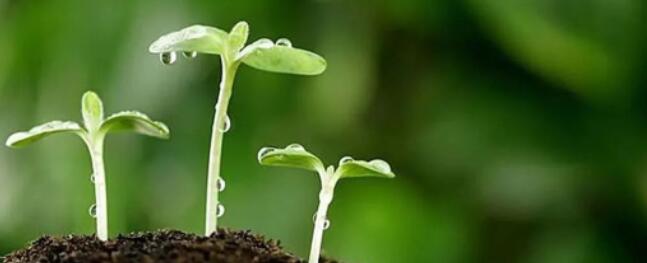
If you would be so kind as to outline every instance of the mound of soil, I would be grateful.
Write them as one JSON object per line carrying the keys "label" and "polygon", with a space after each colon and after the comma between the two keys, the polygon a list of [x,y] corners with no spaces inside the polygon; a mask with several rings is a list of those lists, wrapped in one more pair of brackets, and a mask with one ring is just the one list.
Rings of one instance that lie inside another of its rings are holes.
{"label": "mound of soil", "polygon": [[[42,263],[67,262],[71,263],[90,262],[114,262],[125,263],[144,262],[148,263],[157,262],[199,263],[206,262],[231,263],[277,263],[288,262],[293,263],[305,261],[283,250],[278,241],[266,240],[261,236],[253,234],[249,231],[233,231],[220,228],[217,232],[208,237],[184,233],[180,231],[164,230],[153,232],[133,233],[126,235],[122,235],[104,242],[99,240],[94,236],[85,236],[71,235],[60,237],[45,236],[33,241],[29,247],[13,252],[5,257],[4,262],[8,263],[21,262],[37,262]],[[321,257],[320,262],[332,263],[336,261]]]}

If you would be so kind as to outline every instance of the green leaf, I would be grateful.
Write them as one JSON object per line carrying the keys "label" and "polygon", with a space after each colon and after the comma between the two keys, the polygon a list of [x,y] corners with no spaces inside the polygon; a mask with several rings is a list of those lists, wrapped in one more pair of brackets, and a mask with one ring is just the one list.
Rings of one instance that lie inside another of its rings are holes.
{"label": "green leaf", "polygon": [[252,67],[262,70],[273,72],[304,75],[317,75],[322,73],[326,68],[327,64],[324,58],[312,52],[284,45],[276,45],[269,48],[257,48],[243,58],[244,63]]}
{"label": "green leaf", "polygon": [[194,25],[184,29],[164,35],[150,45],[149,52],[154,53],[162,53],[179,51],[186,52],[195,52],[211,54],[222,54],[224,49],[225,42],[228,38],[228,33],[218,28],[200,25]]}
{"label": "green leaf", "polygon": [[101,125],[100,131],[105,134],[110,131],[133,131],[141,134],[165,139],[169,138],[169,130],[166,125],[160,122],[153,121],[146,115],[142,113],[134,111],[124,111],[112,115],[105,119],[105,120]]}
{"label": "green leaf", "polygon": [[349,157],[345,157],[340,160],[339,168],[338,166],[337,172],[341,178],[364,177],[376,177],[391,178],[395,177],[388,163],[382,160],[376,159],[371,161],[355,160]]}
{"label": "green leaf", "polygon": [[88,91],[83,95],[82,100],[82,114],[85,126],[88,131],[93,131],[98,129],[101,124],[103,120],[103,107],[102,102],[98,95],[92,91]]}
{"label": "green leaf", "polygon": [[228,47],[231,52],[237,52],[243,48],[247,41],[248,37],[249,29],[249,25],[245,21],[241,21],[234,26],[229,34],[228,41]]}
{"label": "green leaf", "polygon": [[11,135],[6,141],[6,145],[10,147],[22,147],[39,140],[49,135],[58,133],[71,132],[79,133],[84,132],[80,125],[74,122],[68,121],[52,121],[34,127],[28,131],[21,132],[17,132]]}
{"label": "green leaf", "polygon": [[306,151],[303,146],[296,144],[292,144],[282,149],[270,147],[263,147],[258,153],[258,162],[263,165],[288,167],[304,169],[319,172],[324,170],[324,167],[321,161],[314,155]]}

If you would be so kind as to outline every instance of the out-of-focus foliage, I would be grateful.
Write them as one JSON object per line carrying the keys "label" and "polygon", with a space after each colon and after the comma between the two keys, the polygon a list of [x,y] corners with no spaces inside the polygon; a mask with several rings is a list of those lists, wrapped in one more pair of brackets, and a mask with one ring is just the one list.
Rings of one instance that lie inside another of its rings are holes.
{"label": "out-of-focus foliage", "polygon": [[[221,197],[227,209],[221,225],[253,230],[281,240],[286,248],[304,257],[307,253],[318,186],[311,178],[289,169],[268,169],[256,164],[256,151],[263,145],[281,146],[299,140],[327,163],[334,163],[344,152],[360,159],[385,158],[399,176],[393,180],[354,179],[338,186],[329,214],[331,225],[325,236],[324,253],[351,262],[633,262],[644,260],[647,240],[647,120],[645,5],[641,0],[606,0],[456,1],[445,0],[311,1],[92,1],[70,0],[32,1],[0,0],[0,138],[49,119],[78,119],[78,98],[87,89],[95,90],[109,103],[107,112],[133,107],[165,121],[174,133],[170,142],[135,136],[113,136],[105,148],[111,234],[161,228],[175,228],[198,233],[202,231],[209,135],[220,70],[217,56],[199,56],[190,62],[164,66],[146,48],[160,35],[195,23],[229,28],[242,19],[252,25],[250,39],[285,37],[327,58],[328,69],[322,76],[310,77],[275,74],[244,68],[238,73],[230,113],[232,128],[225,137],[222,174],[229,181]],[[74,136],[58,136],[22,150],[0,149],[0,255],[16,249],[42,234],[93,233],[94,221],[86,212],[93,199],[89,160]]]}

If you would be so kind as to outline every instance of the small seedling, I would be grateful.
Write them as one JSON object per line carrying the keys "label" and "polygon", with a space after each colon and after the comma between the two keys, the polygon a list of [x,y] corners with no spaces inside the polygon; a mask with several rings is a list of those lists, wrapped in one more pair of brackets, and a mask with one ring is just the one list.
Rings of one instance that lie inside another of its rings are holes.
{"label": "small seedling", "polygon": [[108,132],[119,131],[131,131],[150,136],[167,139],[170,135],[167,126],[160,122],[153,121],[144,114],[134,111],[123,111],[112,115],[104,119],[103,106],[99,96],[93,92],[89,91],[82,96],[82,106],[83,126],[71,121],[53,121],[34,127],[28,131],[14,133],[6,140],[6,145],[10,147],[22,147],[50,135],[58,133],[73,133],[77,135],[85,142],[91,157],[93,173],[90,178],[95,187],[95,204],[90,207],[90,214],[96,218],[97,236],[100,240],[108,240],[107,206],[105,172],[103,158],[103,152],[104,138]]}
{"label": "small seedling", "polygon": [[238,22],[229,33],[218,28],[200,25],[195,25],[164,35],[150,45],[149,52],[159,54],[161,62],[168,65],[175,63],[178,57],[177,53],[181,53],[187,58],[195,58],[198,53],[220,55],[222,66],[222,72],[219,95],[215,108],[215,113],[213,123],[209,158],[205,234],[209,235],[217,230],[217,218],[224,213],[224,207],[219,203],[218,194],[223,189],[224,181],[220,175],[220,168],[223,133],[227,132],[231,125],[227,112],[235,75],[239,66],[245,64],[257,69],[273,72],[303,75],[316,75],[322,73],[326,67],[326,61],[319,55],[302,49],[294,48],[288,39],[282,38],[274,42],[266,38],[262,38],[246,46],[249,28],[247,22]]}
{"label": "small seedling", "polygon": [[370,161],[355,160],[347,156],[342,158],[339,162],[337,170],[331,165],[326,168],[319,158],[304,149],[304,147],[298,144],[292,144],[282,149],[270,147],[263,147],[258,153],[258,162],[263,165],[299,168],[317,172],[319,176],[321,184],[321,190],[319,194],[319,205],[317,211],[314,216],[314,229],[309,259],[309,263],[315,263],[319,260],[323,233],[330,225],[329,221],[326,217],[327,210],[333,198],[334,188],[339,179],[359,177],[374,177],[391,178],[395,177],[388,163],[382,160],[377,159]]}

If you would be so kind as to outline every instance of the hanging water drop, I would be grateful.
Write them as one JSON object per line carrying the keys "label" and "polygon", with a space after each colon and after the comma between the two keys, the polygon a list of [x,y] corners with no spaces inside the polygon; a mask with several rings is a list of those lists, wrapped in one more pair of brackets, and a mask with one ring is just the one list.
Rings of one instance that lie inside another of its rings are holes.
{"label": "hanging water drop", "polygon": [[216,211],[216,215],[217,217],[221,217],[223,216],[225,212],[225,208],[222,204],[218,204]]}
{"label": "hanging water drop", "polygon": [[91,217],[95,218],[97,217],[96,212],[97,214],[96,204],[93,204],[89,207],[88,212]]}
{"label": "hanging water drop", "polygon": [[174,64],[177,59],[177,54],[174,52],[165,52],[160,54],[160,60],[163,64],[168,65]]}
{"label": "hanging water drop", "polygon": [[181,53],[183,54],[182,55],[186,58],[192,59],[193,58],[197,57],[197,52],[195,51],[185,51]]}
{"label": "hanging water drop", "polygon": [[330,226],[330,220],[326,219],[323,224],[323,229],[325,230],[329,228]]}
{"label": "hanging water drop", "polygon": [[260,162],[262,158],[271,152],[275,150],[276,150],[276,148],[270,147],[264,147],[260,149],[257,155],[257,158],[259,162]]}
{"label": "hanging water drop", "polygon": [[354,159],[353,158],[349,156],[344,156],[346,157],[341,158],[339,162],[340,167],[341,165],[349,162],[354,161]]}
{"label": "hanging water drop", "polygon": [[302,151],[306,149],[302,146],[302,145],[294,143],[295,144],[291,144],[286,147],[287,149],[294,150],[298,150]]}
{"label": "hanging water drop", "polygon": [[225,121],[222,127],[218,130],[223,133],[227,132],[231,127],[231,121],[229,117],[230,116],[225,116]]}
{"label": "hanging water drop", "polygon": [[221,178],[219,178],[216,180],[217,190],[220,192],[224,191],[226,187],[225,181]]}
{"label": "hanging water drop", "polygon": [[281,38],[277,40],[275,44],[278,46],[281,46],[292,47],[292,44],[290,40],[286,38]]}

